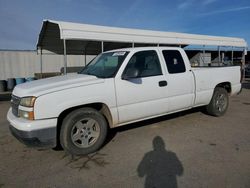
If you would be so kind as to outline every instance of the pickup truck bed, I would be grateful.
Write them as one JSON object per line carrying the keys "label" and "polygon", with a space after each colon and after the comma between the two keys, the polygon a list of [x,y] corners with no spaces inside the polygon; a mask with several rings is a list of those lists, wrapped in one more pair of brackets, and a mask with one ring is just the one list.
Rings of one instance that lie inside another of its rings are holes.
{"label": "pickup truck bed", "polygon": [[238,66],[229,66],[231,67],[225,66],[227,67],[208,67],[196,68],[192,68],[193,74],[194,72],[196,87],[196,100],[194,106],[206,105],[209,101],[206,99],[212,97],[215,86],[219,83],[224,83],[230,85],[227,89],[229,90],[229,95],[233,95],[239,92],[241,88],[241,84],[239,81],[241,76],[240,73],[240,67]]}

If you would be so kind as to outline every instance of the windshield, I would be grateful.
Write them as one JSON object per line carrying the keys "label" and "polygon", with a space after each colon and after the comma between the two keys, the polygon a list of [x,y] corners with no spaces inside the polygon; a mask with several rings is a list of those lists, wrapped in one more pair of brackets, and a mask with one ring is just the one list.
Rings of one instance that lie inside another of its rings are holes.
{"label": "windshield", "polygon": [[99,55],[91,61],[88,65],[84,67],[85,68],[78,73],[83,74],[93,75],[100,78],[109,78],[114,77],[122,63],[126,57],[128,53],[129,52],[121,51],[115,51],[117,52],[113,52],[103,53]]}

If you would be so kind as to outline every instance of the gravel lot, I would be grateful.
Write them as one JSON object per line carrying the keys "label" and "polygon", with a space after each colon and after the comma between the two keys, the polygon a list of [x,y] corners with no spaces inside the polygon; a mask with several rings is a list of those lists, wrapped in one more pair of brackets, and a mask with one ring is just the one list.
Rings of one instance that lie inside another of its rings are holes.
{"label": "gravel lot", "polygon": [[250,188],[250,82],[247,82],[241,94],[230,99],[230,106],[225,116],[218,118],[209,116],[204,114],[197,109],[125,126],[112,131],[106,144],[99,152],[88,156],[78,157],[74,157],[67,155],[61,150],[57,151],[53,150],[37,150],[32,148],[28,148],[16,140],[9,132],[6,116],[10,103],[6,101],[0,101],[0,187],[99,187],[103,188],[108,187],[134,187],[138,188],[143,187],[164,187],[207,188],[211,187],[216,188],[230,187],[241,188]]}

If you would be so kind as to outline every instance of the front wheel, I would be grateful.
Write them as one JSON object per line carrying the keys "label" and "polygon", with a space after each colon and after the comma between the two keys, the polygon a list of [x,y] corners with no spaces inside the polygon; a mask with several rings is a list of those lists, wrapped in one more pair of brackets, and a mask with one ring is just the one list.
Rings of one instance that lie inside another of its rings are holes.
{"label": "front wheel", "polygon": [[227,91],[224,88],[218,87],[214,90],[213,96],[210,102],[206,107],[206,110],[208,114],[218,117],[224,115],[227,110],[229,104],[229,100]]}
{"label": "front wheel", "polygon": [[104,142],[106,138],[107,132],[107,124],[106,120],[103,115],[94,109],[90,108],[82,108],[73,111],[67,115],[63,121],[60,133],[60,142],[65,151],[71,154],[76,155],[85,155],[97,151],[101,147]]}

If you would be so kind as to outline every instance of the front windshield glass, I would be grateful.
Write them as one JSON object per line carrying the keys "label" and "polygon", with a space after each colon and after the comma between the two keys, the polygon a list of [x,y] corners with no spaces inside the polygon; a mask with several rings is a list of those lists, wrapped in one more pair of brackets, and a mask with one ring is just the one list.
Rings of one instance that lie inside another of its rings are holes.
{"label": "front windshield glass", "polygon": [[122,63],[126,57],[128,53],[129,52],[123,51],[115,51],[117,52],[113,52],[103,53],[99,55],[95,58],[86,66],[85,66],[83,70],[78,73],[83,74],[93,75],[100,78],[109,78],[114,77]]}

